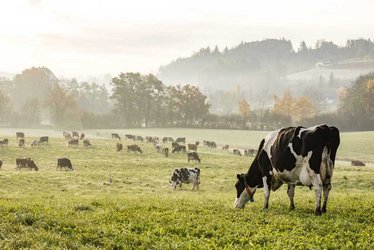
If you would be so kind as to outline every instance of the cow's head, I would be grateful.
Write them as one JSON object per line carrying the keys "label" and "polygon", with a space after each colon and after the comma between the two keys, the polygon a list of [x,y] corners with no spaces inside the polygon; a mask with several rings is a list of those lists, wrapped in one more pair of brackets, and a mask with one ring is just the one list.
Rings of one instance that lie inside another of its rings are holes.
{"label": "cow's head", "polygon": [[234,203],[234,207],[237,208],[244,208],[248,201],[253,202],[254,202],[253,196],[256,191],[256,187],[253,188],[249,187],[245,179],[245,175],[243,174],[237,174],[237,178],[238,180],[236,184],[235,185],[237,193],[236,198]]}
{"label": "cow's head", "polygon": [[175,190],[178,185],[182,184],[182,182],[180,178],[180,173],[179,169],[175,169],[173,172],[173,173],[169,181],[169,183],[170,183],[173,190]]}

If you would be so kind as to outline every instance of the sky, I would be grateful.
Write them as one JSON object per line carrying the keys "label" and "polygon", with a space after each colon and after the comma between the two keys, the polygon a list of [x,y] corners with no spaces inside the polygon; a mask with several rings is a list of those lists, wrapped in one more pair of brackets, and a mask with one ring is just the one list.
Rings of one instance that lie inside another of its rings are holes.
{"label": "sky", "polygon": [[186,57],[204,47],[234,47],[240,43],[269,38],[285,38],[291,40],[295,50],[301,41],[306,41],[307,45],[313,47],[317,40],[322,39],[335,42],[339,45],[345,45],[347,39],[360,38],[374,38],[374,19],[372,13],[374,1],[368,0],[314,0],[310,1],[298,0],[254,0],[193,0],[183,1],[179,0],[137,1],[116,0],[0,0],[0,72],[19,73],[24,69],[34,66],[44,66],[49,68],[59,77],[75,77],[79,79],[98,76],[108,73],[114,76],[122,72],[157,73],[160,66],[167,64],[180,57]]}

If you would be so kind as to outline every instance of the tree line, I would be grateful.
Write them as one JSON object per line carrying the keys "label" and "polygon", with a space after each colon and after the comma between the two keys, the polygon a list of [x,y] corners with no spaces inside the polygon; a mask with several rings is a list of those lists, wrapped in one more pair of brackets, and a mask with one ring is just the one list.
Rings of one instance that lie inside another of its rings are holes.
{"label": "tree line", "polygon": [[273,103],[272,107],[266,107],[253,109],[249,101],[237,90],[236,109],[227,114],[219,115],[210,111],[211,106],[209,98],[197,87],[189,84],[183,85],[167,86],[155,76],[151,74],[130,73],[121,73],[110,81],[111,90],[95,83],[78,82],[74,79],[57,79],[50,70],[44,67],[27,69],[12,80],[0,78],[0,126],[17,127],[43,127],[47,126],[61,128],[124,128],[147,127],[186,127],[265,130],[294,125],[303,125],[307,126],[322,123],[328,123],[339,127],[345,130],[374,130],[374,73],[361,76],[349,87],[341,88],[339,94],[339,109],[331,113],[322,113],[318,111],[315,101],[307,96],[295,96],[289,91],[284,91],[283,96],[273,95]]}

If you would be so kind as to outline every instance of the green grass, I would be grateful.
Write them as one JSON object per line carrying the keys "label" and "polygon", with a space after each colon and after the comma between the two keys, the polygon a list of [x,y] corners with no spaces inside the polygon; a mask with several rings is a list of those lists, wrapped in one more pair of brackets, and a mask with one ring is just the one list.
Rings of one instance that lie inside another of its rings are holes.
{"label": "green grass", "polygon": [[[50,144],[39,148],[18,149],[12,130],[0,130],[0,138],[6,137],[10,138],[10,145],[0,150],[0,158],[4,161],[0,176],[0,249],[18,249],[22,248],[43,249],[65,248],[70,249],[104,248],[109,249],[147,248],[156,249],[195,249],[230,248],[249,249],[261,248],[270,249],[374,249],[374,219],[374,169],[371,162],[367,167],[354,168],[346,161],[338,161],[334,175],[328,211],[320,217],[314,216],[314,192],[304,187],[296,187],[296,210],[289,212],[286,186],[271,194],[269,211],[261,211],[263,200],[262,189],[255,196],[255,203],[250,204],[243,210],[232,209],[235,193],[235,174],[246,171],[253,158],[237,157],[228,152],[199,147],[202,164],[188,164],[184,154],[172,154],[168,159],[156,153],[152,145],[139,143],[144,152],[142,155],[115,151],[115,140],[107,139],[112,131],[106,130],[85,131],[92,140],[93,148],[85,149],[81,145],[77,148],[67,147],[60,131],[25,131],[29,146],[33,138],[28,136],[45,134],[59,136],[51,139]],[[186,136],[188,141],[203,140],[215,140],[217,143],[256,148],[264,132],[184,129],[141,129],[137,130],[116,131],[125,134]],[[339,159],[357,158],[373,162],[374,132],[362,133],[341,133],[342,145],[338,152]],[[191,192],[192,186],[187,184],[173,192],[168,183],[172,170],[178,167],[197,165],[201,168],[201,183],[199,191]],[[39,172],[15,171],[15,161],[16,157],[32,157],[40,168]],[[69,157],[75,167],[75,171],[56,171],[56,161],[57,157]],[[111,175],[113,182],[109,185],[108,180]],[[133,142],[122,141],[125,145]]]}

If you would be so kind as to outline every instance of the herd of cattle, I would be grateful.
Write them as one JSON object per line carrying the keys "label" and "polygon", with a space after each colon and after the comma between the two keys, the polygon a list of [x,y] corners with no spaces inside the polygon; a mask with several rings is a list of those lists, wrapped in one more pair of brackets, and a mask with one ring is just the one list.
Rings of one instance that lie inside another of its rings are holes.
{"label": "herd of cattle", "polygon": [[[284,184],[288,185],[287,193],[290,200],[290,209],[295,209],[294,198],[295,186],[299,185],[315,189],[316,199],[315,214],[320,215],[326,210],[337,150],[340,144],[339,130],[335,127],[330,127],[326,125],[320,125],[308,128],[301,127],[290,127],[276,130],[270,133],[261,141],[258,150],[250,149],[244,150],[244,155],[255,157],[246,174],[237,174],[237,182],[235,186],[237,192],[234,207],[243,208],[249,201],[253,202],[257,188],[264,188],[264,194],[265,198],[264,209],[268,208],[269,204],[270,190],[275,191]],[[171,153],[186,152],[188,161],[202,162],[197,152],[200,142],[186,145],[185,137],[178,138],[174,141],[171,137],[160,138],[152,136],[143,137],[134,135],[125,135],[126,140],[138,141],[152,143],[157,152],[163,154],[168,158],[169,150],[165,143],[171,143]],[[199,189],[200,179],[200,168],[180,168],[173,171],[169,181],[173,190],[185,183],[192,183],[194,189]],[[63,132],[69,146],[77,145],[80,140],[87,146],[84,142],[88,141],[83,134]],[[17,169],[25,168],[37,170],[39,169],[31,158],[16,159]],[[73,170],[73,166],[68,158],[57,159],[57,169],[63,168]],[[127,145],[127,152],[143,153],[138,144]],[[216,142],[210,141],[203,141],[204,146],[210,148],[217,148]],[[48,143],[48,137],[41,137],[36,145]],[[351,162],[352,166],[366,166],[363,162],[355,160]],[[116,151],[122,151],[123,145],[119,141],[116,145]],[[24,133],[17,133],[17,138],[21,139],[24,146]],[[112,138],[121,141],[121,137],[116,133],[112,133]],[[238,149],[233,149],[234,155],[242,155],[242,151]],[[1,145],[7,145],[8,139],[1,140]],[[221,150],[229,150],[229,145],[224,145]],[[0,168],[2,163],[0,159]],[[323,204],[321,203],[323,195]]]}

